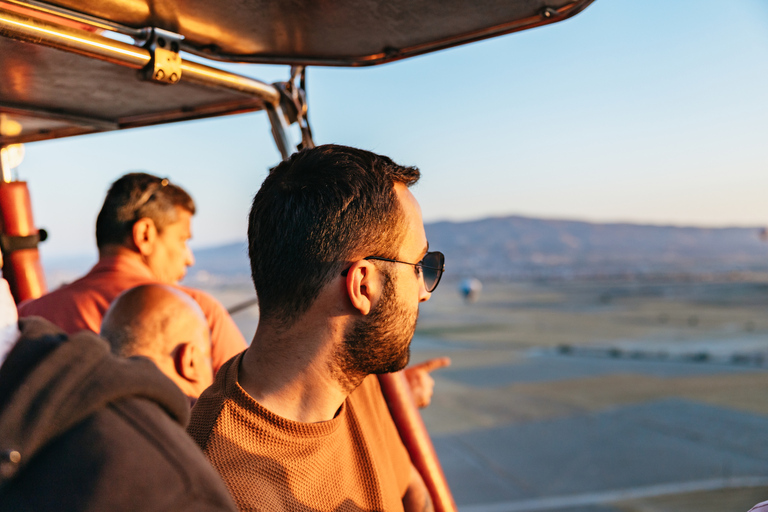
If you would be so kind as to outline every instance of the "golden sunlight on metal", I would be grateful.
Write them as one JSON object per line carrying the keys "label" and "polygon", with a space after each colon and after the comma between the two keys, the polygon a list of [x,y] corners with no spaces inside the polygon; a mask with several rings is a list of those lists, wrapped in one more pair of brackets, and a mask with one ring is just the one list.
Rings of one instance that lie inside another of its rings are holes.
{"label": "golden sunlight on metal", "polygon": [[22,131],[22,125],[18,122],[8,117],[6,114],[0,113],[0,135],[10,137],[19,135]]}
{"label": "golden sunlight on metal", "polygon": [[14,180],[13,171],[20,165],[23,160],[25,152],[24,146],[21,144],[13,144],[0,148],[0,168],[2,171],[2,181],[8,183]]}
{"label": "golden sunlight on metal", "polygon": [[185,13],[182,13],[178,20],[180,29],[180,33],[185,32],[204,33],[213,41],[219,41],[223,40],[228,42],[232,39],[231,35],[224,31],[218,26],[210,23],[210,21],[203,16],[191,16]]}
{"label": "golden sunlight on metal", "polygon": [[25,18],[14,13],[0,9],[0,21],[3,27],[16,33],[18,39],[25,40],[31,42],[47,41],[49,46],[60,47],[83,54],[89,55],[118,64],[129,65],[137,69],[144,67],[150,59],[148,52],[130,45],[100,37],[87,31],[54,25],[44,21]]}
{"label": "golden sunlight on metal", "polygon": [[65,18],[58,14],[53,14],[47,11],[44,6],[36,6],[33,8],[20,3],[14,0],[8,1],[0,1],[0,6],[9,11],[24,15],[36,17],[45,21],[56,22],[66,26],[96,33],[102,30],[95,27],[91,27],[82,23]]}
{"label": "golden sunlight on metal", "polygon": [[59,6],[51,5],[41,2],[28,2],[28,0],[0,0],[0,6],[16,12],[33,16],[43,20],[55,22],[72,28],[76,28],[100,34],[103,30],[114,30],[113,24],[109,20],[112,13],[121,12],[130,20],[134,20],[141,24],[142,20],[146,20],[151,14],[148,3],[144,0],[118,0],[110,1],[102,0],[96,4],[90,6],[89,14],[82,14],[78,12],[78,1],[67,7],[67,2],[57,2]]}
{"label": "golden sunlight on metal", "polygon": [[[143,69],[151,60],[151,54],[147,49],[141,48],[76,29],[60,26],[40,20],[25,18],[9,11],[4,11],[0,4],[0,34],[17,40],[30,42],[64,50],[135,69]],[[279,91],[274,87],[254,79],[238,75],[190,61],[181,64],[185,81],[209,87],[237,91],[260,98],[273,105],[278,105],[280,100]]]}

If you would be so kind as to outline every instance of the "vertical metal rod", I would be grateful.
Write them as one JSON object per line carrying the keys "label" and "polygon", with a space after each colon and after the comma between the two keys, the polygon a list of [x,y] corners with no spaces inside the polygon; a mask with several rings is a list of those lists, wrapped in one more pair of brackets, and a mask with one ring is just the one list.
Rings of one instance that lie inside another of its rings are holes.
{"label": "vertical metal rod", "polygon": [[272,128],[272,133],[276,144],[284,161],[293,153],[293,148],[287,129],[288,128],[281,107],[278,105],[273,105],[267,104],[266,109]]}
{"label": "vertical metal rod", "polygon": [[13,181],[12,170],[10,166],[6,160],[4,152],[5,146],[0,145],[0,175],[2,182],[7,183]]}

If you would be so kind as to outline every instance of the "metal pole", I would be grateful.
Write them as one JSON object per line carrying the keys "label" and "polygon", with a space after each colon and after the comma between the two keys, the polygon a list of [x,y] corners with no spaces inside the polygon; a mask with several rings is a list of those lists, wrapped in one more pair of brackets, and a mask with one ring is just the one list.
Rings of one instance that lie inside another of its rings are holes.
{"label": "metal pole", "polygon": [[32,43],[39,44],[79,54],[136,69],[141,69],[149,63],[151,56],[147,50],[78,29],[64,26],[22,15],[0,8],[0,35],[10,38]]}
{"label": "metal pole", "polygon": [[42,14],[62,18],[72,23],[85,25],[100,30],[106,30],[130,36],[135,39],[140,39],[146,35],[144,29],[135,29],[118,24],[110,21],[97,18],[93,16],[83,14],[35,0],[3,0],[7,3],[15,5],[27,12],[31,10],[37,11]]}
{"label": "metal pole", "polygon": [[278,105],[267,105],[266,109],[272,128],[272,133],[276,144],[284,161],[293,153],[293,147],[287,130],[287,126],[285,120],[281,107]]}
{"label": "metal pole", "polygon": [[[152,56],[148,50],[79,29],[68,27],[22,15],[0,8],[0,36],[55,48],[135,69],[141,69],[148,65]],[[221,88],[242,93],[246,95],[259,97],[269,104],[278,106],[280,99],[280,93],[274,86],[260,81],[193,62],[183,61],[182,66],[182,80],[213,88]]]}
{"label": "metal pole", "polygon": [[261,98],[269,105],[279,105],[280,97],[279,91],[273,86],[255,79],[220,70],[209,66],[185,60],[182,64],[182,75],[181,80],[205,86],[237,91],[247,95]]}
{"label": "metal pole", "polygon": [[10,166],[6,164],[6,159],[4,158],[3,151],[5,150],[5,146],[0,145],[0,182],[7,183],[13,181],[12,170]]}

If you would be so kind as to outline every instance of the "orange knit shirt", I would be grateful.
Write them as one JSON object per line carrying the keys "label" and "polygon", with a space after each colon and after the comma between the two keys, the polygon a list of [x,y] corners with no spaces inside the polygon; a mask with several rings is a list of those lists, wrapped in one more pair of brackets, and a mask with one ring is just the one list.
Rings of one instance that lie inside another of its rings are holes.
{"label": "orange knit shirt", "polygon": [[279,511],[402,511],[402,499],[409,484],[411,463],[391,418],[375,376],[370,376],[348,397],[333,420],[317,423],[302,423],[279,417],[258,404],[237,382],[241,354],[225,364],[219,372],[213,385],[204,392],[195,405],[188,431],[222,476],[240,510]]}

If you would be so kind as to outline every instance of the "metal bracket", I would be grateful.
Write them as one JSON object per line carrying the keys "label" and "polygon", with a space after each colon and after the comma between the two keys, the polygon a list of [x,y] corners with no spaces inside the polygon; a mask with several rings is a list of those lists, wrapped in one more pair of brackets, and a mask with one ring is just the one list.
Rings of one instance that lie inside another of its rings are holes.
{"label": "metal bracket", "polygon": [[300,128],[302,136],[302,142],[298,146],[299,150],[315,147],[308,119],[308,107],[306,97],[306,78],[305,74],[306,68],[303,66],[291,66],[291,76],[290,81],[273,84],[280,90],[281,96],[280,103],[285,119],[288,124],[297,123]]}
{"label": "metal bracket", "polygon": [[47,231],[39,228],[38,233],[26,236],[17,236],[2,234],[0,234],[0,248],[5,255],[9,254],[15,251],[27,249],[33,249],[37,248],[38,244],[46,240],[48,236]]}
{"label": "metal bracket", "polygon": [[141,72],[144,79],[165,84],[173,84],[178,83],[181,78],[182,68],[182,60],[179,53],[183,36],[178,34],[161,29],[152,27],[148,34],[148,39],[144,46],[151,54],[151,60]]}

